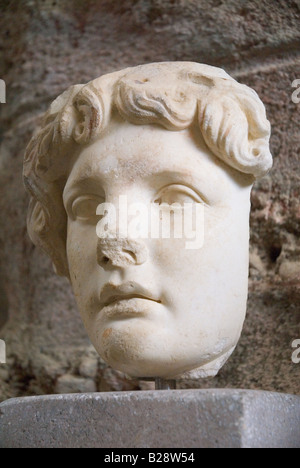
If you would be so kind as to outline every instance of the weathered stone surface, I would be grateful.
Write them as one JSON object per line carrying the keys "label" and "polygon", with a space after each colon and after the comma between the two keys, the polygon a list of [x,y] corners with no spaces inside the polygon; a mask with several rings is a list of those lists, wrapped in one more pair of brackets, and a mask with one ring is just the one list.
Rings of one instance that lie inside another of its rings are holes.
{"label": "weathered stone surface", "polygon": [[58,378],[55,388],[55,393],[60,394],[79,393],[92,392],[96,392],[96,386],[94,380],[89,378],[85,379],[85,378],[75,376],[66,374]]}
{"label": "weathered stone surface", "polygon": [[89,378],[95,379],[97,374],[98,368],[98,361],[97,357],[86,357],[81,363],[79,370],[80,375],[84,377]]}
{"label": "weathered stone surface", "polygon": [[[207,382],[187,382],[181,386],[238,387],[300,393],[300,366],[292,363],[292,341],[300,337],[299,280],[297,269],[300,259],[300,214],[299,210],[300,164],[299,104],[292,103],[292,82],[300,76],[300,32],[299,28],[300,2],[198,0],[126,0],[119,2],[104,0],[63,0],[59,2],[22,0],[11,0],[0,3],[0,77],[7,82],[7,104],[0,104],[0,188],[0,338],[6,340],[8,356],[5,372],[0,374],[0,399],[17,396],[53,393],[58,379],[67,374],[90,379],[81,363],[91,356],[97,358],[88,341],[67,282],[55,276],[48,259],[33,247],[26,234],[27,199],[22,186],[22,160],[25,146],[41,114],[55,97],[71,84],[90,80],[106,72],[141,63],[166,60],[193,60],[223,67],[240,81],[256,89],[266,106],[273,127],[271,142],[275,162],[273,171],[256,186],[253,195],[251,251],[258,256],[250,268],[250,292],[247,318],[242,338],[234,355],[215,379]],[[127,390],[140,388],[146,384],[128,380],[107,368],[98,360],[97,374],[93,379],[98,390]]]}
{"label": "weathered stone surface", "polygon": [[235,390],[177,390],[171,391],[107,393],[37,397],[13,399],[0,405],[0,448],[84,447],[125,448],[140,447],[157,448],[300,448],[300,397],[266,392]]}

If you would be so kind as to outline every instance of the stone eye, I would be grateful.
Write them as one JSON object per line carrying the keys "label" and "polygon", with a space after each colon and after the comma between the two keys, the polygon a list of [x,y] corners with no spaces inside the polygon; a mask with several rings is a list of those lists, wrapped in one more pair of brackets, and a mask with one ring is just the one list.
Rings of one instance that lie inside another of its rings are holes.
{"label": "stone eye", "polygon": [[161,190],[154,203],[161,205],[162,204],[166,204],[171,205],[175,203],[178,204],[183,205],[186,203],[205,203],[204,199],[192,189],[186,186],[182,185],[175,185],[173,184]]}
{"label": "stone eye", "polygon": [[98,198],[90,196],[81,196],[74,201],[72,205],[72,212],[73,216],[75,219],[84,220],[90,220],[97,217],[96,212],[98,206],[101,202],[102,201]]}

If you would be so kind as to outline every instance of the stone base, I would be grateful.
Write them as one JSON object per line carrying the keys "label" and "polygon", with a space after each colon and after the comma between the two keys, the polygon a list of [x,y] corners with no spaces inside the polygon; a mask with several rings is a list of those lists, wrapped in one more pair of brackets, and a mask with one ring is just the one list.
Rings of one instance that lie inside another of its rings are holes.
{"label": "stone base", "polygon": [[60,395],[20,398],[8,400],[0,405],[0,448],[51,447],[135,448],[139,447],[154,448],[238,448],[242,447],[246,448],[300,448],[300,396],[259,391],[217,389],[219,390],[183,390],[103,393]]}

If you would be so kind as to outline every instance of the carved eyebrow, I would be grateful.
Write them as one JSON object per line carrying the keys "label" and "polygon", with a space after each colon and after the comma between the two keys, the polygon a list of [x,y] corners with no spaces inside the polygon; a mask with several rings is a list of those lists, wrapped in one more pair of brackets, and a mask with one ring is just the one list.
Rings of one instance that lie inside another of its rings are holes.
{"label": "carved eyebrow", "polygon": [[230,194],[226,180],[215,176],[213,173],[211,178],[206,175],[205,177],[206,171],[198,172],[192,169],[189,172],[186,168],[184,172],[179,170],[163,170],[152,175],[152,180],[155,185],[157,190],[162,190],[162,188],[173,185],[180,185],[188,187],[197,193],[203,200],[206,204],[211,206],[224,199],[224,194],[226,191],[226,196]]}
{"label": "carved eyebrow", "polygon": [[[81,174],[77,177],[78,176],[75,176],[70,185],[70,188],[74,186],[84,186],[88,183],[96,183],[98,184],[103,182],[103,176],[99,174],[100,175],[93,175],[89,176]],[[68,183],[67,181],[67,183],[66,186]]]}
{"label": "carved eyebrow", "polygon": [[63,193],[63,200],[66,201],[80,193],[84,193],[92,195],[104,197],[105,193],[103,186],[103,176],[98,176],[92,175],[94,176],[89,177],[85,175],[80,175],[79,177],[75,177],[68,185],[68,181],[66,184]]}
{"label": "carved eyebrow", "polygon": [[169,169],[171,170],[163,170],[151,175],[149,179],[156,182],[160,189],[163,181],[163,186],[167,187],[169,185],[174,185],[172,184],[180,185],[184,185],[190,188],[197,192],[197,186],[203,186],[207,185],[207,178],[199,177],[192,172],[188,173],[179,171],[181,170],[175,170]]}

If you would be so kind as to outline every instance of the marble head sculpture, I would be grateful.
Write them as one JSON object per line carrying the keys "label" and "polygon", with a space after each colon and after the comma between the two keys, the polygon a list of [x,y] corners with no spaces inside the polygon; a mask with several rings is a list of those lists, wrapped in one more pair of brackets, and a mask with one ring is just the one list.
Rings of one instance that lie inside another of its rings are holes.
{"label": "marble head sculpture", "polygon": [[[235,81],[221,69],[191,62],[169,62],[144,65],[105,75],[85,85],[74,85],[54,101],[26,150],[24,166],[24,182],[30,196],[28,230],[32,241],[51,257],[56,272],[70,280],[87,333],[99,354],[108,364],[132,377],[157,377],[166,378],[214,376],[232,353],[239,339],[245,317],[248,285],[249,220],[251,189],[256,178],[265,175],[272,165],[272,157],[269,150],[270,127],[263,104],[253,90]],[[187,248],[187,235],[163,237],[160,230],[158,236],[131,237],[121,222],[128,223],[128,216],[122,217],[119,202],[121,198],[128,205],[138,203],[158,211],[157,223],[165,213],[173,214],[188,206],[193,208],[186,219],[190,221],[196,207],[201,207],[201,224],[204,234],[201,248]],[[118,231],[109,222],[110,208],[119,205]],[[107,216],[105,227],[100,236],[97,227]]]}

